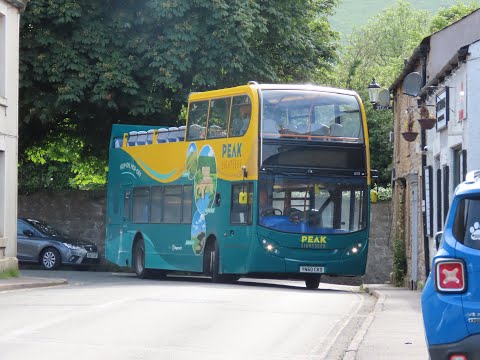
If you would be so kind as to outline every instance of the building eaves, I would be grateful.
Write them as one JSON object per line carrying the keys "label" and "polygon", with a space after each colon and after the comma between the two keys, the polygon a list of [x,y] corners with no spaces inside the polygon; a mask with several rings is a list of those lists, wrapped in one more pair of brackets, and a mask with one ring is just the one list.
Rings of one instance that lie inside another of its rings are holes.
{"label": "building eaves", "polygon": [[24,11],[26,7],[27,3],[30,0],[4,0],[8,3],[16,7],[21,11]]}
{"label": "building eaves", "polygon": [[456,69],[461,62],[465,61],[468,54],[468,50],[470,45],[467,45],[460,48],[457,52],[438,73],[421,89],[419,96],[421,97],[428,94],[428,93],[432,88],[436,88],[438,84],[442,83],[447,76],[451,74],[454,69]]}
{"label": "building eaves", "polygon": [[406,76],[414,70],[418,64],[422,59],[426,59],[426,57],[429,51],[430,41],[430,36],[424,38],[414,51],[412,55],[408,60],[398,77],[397,77],[389,88],[389,92],[392,93],[402,82]]}

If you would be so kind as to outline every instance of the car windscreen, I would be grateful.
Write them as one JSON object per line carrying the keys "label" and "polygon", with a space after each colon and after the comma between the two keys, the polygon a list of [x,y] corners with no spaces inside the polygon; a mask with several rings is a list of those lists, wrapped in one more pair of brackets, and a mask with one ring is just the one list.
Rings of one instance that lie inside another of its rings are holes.
{"label": "car windscreen", "polygon": [[67,236],[50,225],[42,221],[33,219],[26,219],[26,223],[27,222],[37,230],[45,235],[54,237],[58,237],[67,238]]}

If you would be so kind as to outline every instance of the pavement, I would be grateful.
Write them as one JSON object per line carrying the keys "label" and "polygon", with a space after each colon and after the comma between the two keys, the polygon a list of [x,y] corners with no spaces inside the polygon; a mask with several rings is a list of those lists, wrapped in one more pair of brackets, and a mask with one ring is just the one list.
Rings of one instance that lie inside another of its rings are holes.
{"label": "pavement", "polygon": [[0,279],[0,293],[4,291],[23,289],[31,288],[48,287],[53,286],[64,285],[68,283],[67,279],[57,278],[46,278],[23,276],[22,276],[5,279]]}
{"label": "pavement", "polygon": [[399,288],[388,285],[370,284],[372,285],[364,285],[366,292],[378,298],[373,310],[367,317],[351,342],[343,360],[398,359],[417,359],[425,360],[429,358],[424,332],[421,308],[421,291],[413,291],[406,288]]}
{"label": "pavement", "polygon": [[[421,291],[414,291],[404,288],[397,288],[390,285],[370,284],[364,286],[366,292],[377,298],[374,310],[366,316],[365,320],[350,343],[343,360],[400,359],[428,359],[428,353],[425,341],[422,318],[420,298]],[[21,276],[16,278],[0,279],[0,295],[3,291],[63,285],[68,283],[67,279]]]}

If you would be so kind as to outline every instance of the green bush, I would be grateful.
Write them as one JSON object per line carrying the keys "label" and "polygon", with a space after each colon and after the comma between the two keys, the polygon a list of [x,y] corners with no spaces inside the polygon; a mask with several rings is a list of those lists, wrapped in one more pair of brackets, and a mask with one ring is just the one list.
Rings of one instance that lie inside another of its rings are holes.
{"label": "green bush", "polygon": [[392,189],[390,185],[388,185],[385,187],[380,186],[376,186],[374,185],[372,189],[376,191],[377,191],[378,197],[378,201],[388,201],[392,199]]}
{"label": "green bush", "polygon": [[399,287],[404,286],[404,281],[406,274],[407,268],[407,264],[405,244],[402,238],[398,235],[394,237],[393,246],[393,275],[392,280],[394,285]]}

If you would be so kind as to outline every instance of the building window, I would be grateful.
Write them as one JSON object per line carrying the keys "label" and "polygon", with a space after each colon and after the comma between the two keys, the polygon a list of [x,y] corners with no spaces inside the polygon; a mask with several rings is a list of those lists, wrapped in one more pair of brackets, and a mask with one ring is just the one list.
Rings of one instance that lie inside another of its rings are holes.
{"label": "building window", "polygon": [[452,189],[455,189],[457,185],[461,183],[463,181],[462,160],[462,151],[461,147],[453,149],[453,164],[452,185]]}
{"label": "building window", "polygon": [[6,97],[6,18],[4,14],[0,13],[0,97]]}
{"label": "building window", "polygon": [[441,207],[442,201],[442,171],[441,169],[437,169],[436,178],[436,197],[437,223],[437,231],[441,231],[443,227],[442,212],[442,205]]}
{"label": "building window", "polygon": [[425,203],[426,207],[425,210],[426,218],[427,234],[433,237],[433,215],[434,217],[433,208],[434,208],[433,201],[433,170],[431,166],[427,166],[424,168],[425,172],[424,180],[425,182]]}
{"label": "building window", "polygon": [[443,221],[445,221],[448,213],[449,207],[449,165],[448,167],[447,165],[443,167]]}

